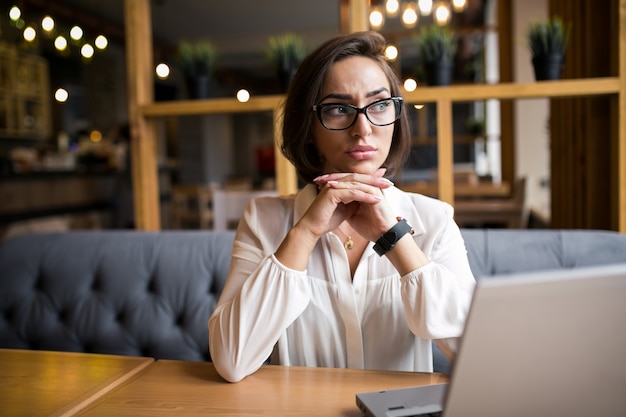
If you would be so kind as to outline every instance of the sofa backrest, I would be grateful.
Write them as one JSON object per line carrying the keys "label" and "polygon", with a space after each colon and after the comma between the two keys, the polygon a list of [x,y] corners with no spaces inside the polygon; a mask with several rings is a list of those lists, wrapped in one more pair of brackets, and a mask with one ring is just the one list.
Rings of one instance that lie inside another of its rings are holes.
{"label": "sofa backrest", "polygon": [[100,232],[73,232],[23,235],[5,241],[0,248],[0,347],[105,353],[196,361],[209,360],[207,321],[223,288],[228,271],[234,232],[169,232],[104,231]]}
{"label": "sofa backrest", "polygon": [[[207,320],[215,307],[227,277],[234,232],[186,231],[142,232],[134,231],[91,231],[21,235],[0,244],[0,348],[16,348],[105,353],[196,361],[209,361]],[[477,279],[486,279],[493,275],[545,269],[573,268],[587,265],[626,262],[626,235],[607,231],[503,230],[463,229],[462,233],[466,243],[471,267]],[[445,370],[445,360],[440,365],[435,357],[435,370]]]}
{"label": "sofa backrest", "polygon": [[502,229],[462,229],[471,268],[477,280],[491,277],[495,275],[504,275],[522,272],[568,268],[626,262],[626,235],[611,231],[589,230],[554,230],[536,229],[524,230]]}

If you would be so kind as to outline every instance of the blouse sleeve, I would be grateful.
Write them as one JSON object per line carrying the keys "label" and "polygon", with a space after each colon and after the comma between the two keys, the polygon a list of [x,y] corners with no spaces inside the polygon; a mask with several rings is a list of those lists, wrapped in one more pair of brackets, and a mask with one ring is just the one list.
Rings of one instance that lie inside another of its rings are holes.
{"label": "blouse sleeve", "polygon": [[269,357],[276,342],[284,331],[304,310],[308,304],[311,294],[305,272],[292,270],[284,266],[274,257],[273,253],[256,246],[252,242],[263,242],[262,237],[254,236],[253,229],[258,230],[249,224],[251,217],[249,213],[243,217],[234,242],[230,270],[226,284],[215,309],[208,322],[209,332],[209,346],[212,360],[217,371],[226,381],[237,382],[256,371]]}
{"label": "blouse sleeve", "polygon": [[[401,293],[407,319],[411,331],[418,337],[428,339],[447,339],[460,337],[463,331],[466,317],[469,309],[475,284],[475,280],[471,271],[464,242],[458,227],[450,215],[446,223],[428,255],[431,262],[416,270],[409,273],[401,278]],[[453,340],[450,340],[449,347],[453,349]]]}

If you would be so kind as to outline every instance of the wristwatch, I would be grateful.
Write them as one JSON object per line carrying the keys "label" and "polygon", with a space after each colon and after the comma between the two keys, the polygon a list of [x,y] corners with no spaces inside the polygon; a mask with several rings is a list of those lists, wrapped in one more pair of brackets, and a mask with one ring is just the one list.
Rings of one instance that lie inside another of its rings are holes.
{"label": "wristwatch", "polygon": [[382,256],[392,249],[396,244],[404,235],[408,233],[413,234],[413,228],[409,225],[405,219],[398,217],[398,223],[390,229],[377,240],[373,248],[378,255]]}

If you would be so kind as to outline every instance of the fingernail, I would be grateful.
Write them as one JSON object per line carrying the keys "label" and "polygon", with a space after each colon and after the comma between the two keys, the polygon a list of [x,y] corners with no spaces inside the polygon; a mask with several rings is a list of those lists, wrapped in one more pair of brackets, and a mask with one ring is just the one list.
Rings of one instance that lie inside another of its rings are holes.
{"label": "fingernail", "polygon": [[393,184],[395,183],[390,180],[386,178],[381,178],[390,185],[395,185]]}
{"label": "fingernail", "polygon": [[329,174],[325,174],[320,176],[319,176],[313,179],[313,182],[316,182],[329,176]]}

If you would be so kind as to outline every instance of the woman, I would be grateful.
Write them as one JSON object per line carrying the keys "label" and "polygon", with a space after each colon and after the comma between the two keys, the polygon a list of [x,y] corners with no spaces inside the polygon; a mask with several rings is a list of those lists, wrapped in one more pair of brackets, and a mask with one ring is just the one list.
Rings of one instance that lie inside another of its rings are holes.
{"label": "woman", "polygon": [[373,31],[340,36],[324,43],[304,60],[291,83],[285,103],[282,150],[307,185],[294,196],[256,199],[249,204],[236,232],[228,280],[209,323],[210,351],[216,369],[227,381],[236,382],[255,372],[271,356],[272,364],[416,371],[432,371],[431,339],[435,339],[451,359],[455,340],[461,335],[474,284],[463,240],[449,204],[397,189],[385,176],[392,176],[409,152],[410,140],[407,117],[403,112],[398,78],[384,57],[385,38]]}

